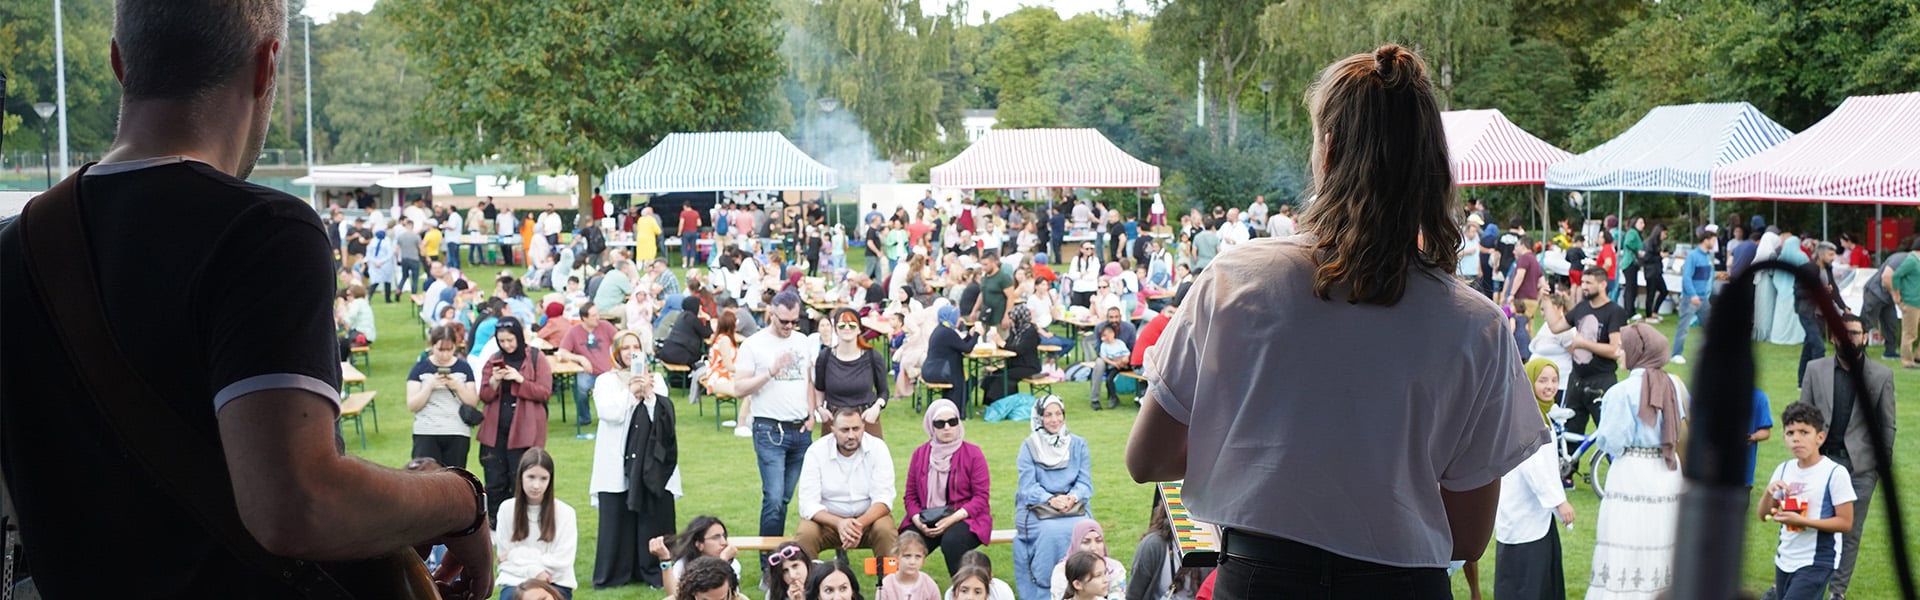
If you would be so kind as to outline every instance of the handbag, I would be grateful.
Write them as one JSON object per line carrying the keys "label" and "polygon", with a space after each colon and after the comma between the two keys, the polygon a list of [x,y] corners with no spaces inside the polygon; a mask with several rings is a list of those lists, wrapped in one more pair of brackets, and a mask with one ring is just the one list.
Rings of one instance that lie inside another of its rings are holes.
{"label": "handbag", "polygon": [[1077,502],[1067,510],[1056,509],[1050,504],[1042,502],[1028,507],[1029,511],[1033,514],[1035,518],[1043,520],[1067,517],[1088,516],[1085,502]]}
{"label": "handbag", "polygon": [[920,522],[932,526],[955,513],[955,510],[951,505],[938,507],[928,507],[923,509],[918,515]]}
{"label": "handbag", "polygon": [[484,420],[484,412],[477,408],[463,403],[459,407],[459,417],[464,424],[471,427],[481,425]]}

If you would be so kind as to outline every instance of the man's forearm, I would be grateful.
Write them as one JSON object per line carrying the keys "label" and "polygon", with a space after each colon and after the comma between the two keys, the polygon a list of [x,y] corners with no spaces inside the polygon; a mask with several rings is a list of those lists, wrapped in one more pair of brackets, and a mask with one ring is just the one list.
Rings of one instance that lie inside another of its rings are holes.
{"label": "man's forearm", "polygon": [[[333,468],[334,476],[324,488],[315,490],[312,523],[317,538],[302,558],[317,560],[338,560],[369,556],[369,549],[384,553],[463,530],[473,524],[478,513],[471,486],[464,478],[445,470],[422,473],[403,471],[377,465],[357,458],[341,457]],[[366,510],[375,505],[380,510]]]}

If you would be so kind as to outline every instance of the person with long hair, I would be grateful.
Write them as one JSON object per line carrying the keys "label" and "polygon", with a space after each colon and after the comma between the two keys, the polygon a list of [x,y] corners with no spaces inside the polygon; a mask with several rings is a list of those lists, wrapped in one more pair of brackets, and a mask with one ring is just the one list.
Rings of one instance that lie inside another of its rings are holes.
{"label": "person with long hair", "polygon": [[[1127,570],[1119,561],[1108,556],[1107,546],[1104,529],[1096,520],[1089,518],[1076,523],[1069,541],[1071,545],[1069,558],[1055,565],[1052,571],[1052,595],[1056,600],[1076,597],[1112,600],[1123,600],[1127,587]],[[1073,555],[1088,553],[1098,556],[1104,566],[1102,581],[1104,585],[1091,587],[1073,584],[1082,581],[1085,577],[1070,575],[1068,565]]]}
{"label": "person with long hair", "polygon": [[1598,511],[1591,576],[1586,598],[1596,600],[1615,598],[1651,599],[1664,595],[1672,583],[1675,535],[1683,480],[1677,453],[1679,434],[1687,418],[1688,393],[1681,379],[1663,370],[1670,358],[1669,341],[1652,327],[1641,322],[1622,329],[1622,349],[1629,374],[1602,397],[1600,423],[1594,435],[1596,446],[1614,458],[1604,484],[1606,492]]}
{"label": "person with long hair", "polygon": [[[738,352],[738,343],[735,338],[738,333],[739,316],[736,310],[723,308],[716,319],[712,341],[708,349],[706,361],[699,371],[692,374],[691,385],[717,396],[737,397],[733,380],[733,364]],[[736,437],[751,437],[748,417],[751,413],[750,399],[742,397],[738,400],[735,433]],[[690,395],[698,396],[699,392],[690,390]]]}
{"label": "person with long hair", "polygon": [[991,473],[984,454],[978,446],[965,440],[965,427],[956,406],[946,399],[934,400],[924,413],[923,428],[929,439],[912,453],[903,494],[903,504],[906,512],[901,524],[901,531],[914,531],[924,537],[929,549],[939,549],[944,554],[948,575],[959,571],[962,556],[989,541],[993,518],[991,511]]}
{"label": "person with long hair", "polygon": [[796,542],[788,541],[781,544],[768,554],[765,561],[766,580],[769,600],[805,600],[806,582],[814,564],[812,560]]}
{"label": "person with long hair", "polygon": [[475,378],[469,363],[458,359],[457,332],[445,325],[433,327],[429,332],[429,349],[413,367],[408,374],[406,404],[414,416],[412,457],[431,457],[444,466],[466,468],[473,428],[461,419],[461,407],[478,407],[479,396]]}
{"label": "person with long hair", "polygon": [[737,577],[741,571],[737,558],[739,549],[729,543],[726,525],[715,516],[702,515],[692,519],[681,533],[670,540],[666,537],[654,537],[649,540],[649,552],[660,560],[670,561],[665,580],[665,594],[674,597],[681,588],[680,583],[687,573],[690,564],[701,557],[710,557],[730,562],[733,574]]}
{"label": "person with long hair", "polygon": [[560,590],[562,596],[569,599],[576,584],[574,569],[577,539],[577,524],[574,509],[556,497],[554,477],[556,471],[552,457],[542,448],[530,448],[521,456],[515,477],[514,496],[501,504],[500,511],[508,517],[494,520],[493,540],[499,560],[497,583],[501,600],[512,600],[518,591],[517,586],[528,579],[549,582]]}
{"label": "person with long hair", "polygon": [[1663,246],[1666,241],[1666,226],[1662,224],[1655,224],[1645,240],[1643,249],[1637,262],[1641,267],[1642,275],[1646,281],[1645,301],[1643,319],[1653,323],[1659,323],[1663,320],[1659,312],[1659,305],[1667,300],[1669,292],[1665,279],[1665,259],[1668,255]]}
{"label": "person with long hair", "polygon": [[703,556],[691,561],[679,583],[677,592],[668,596],[677,600],[748,600],[739,591],[740,584],[737,569],[730,569],[726,561],[715,557]]}
{"label": "person with long hair", "polygon": [[593,582],[596,590],[640,582],[655,587],[664,586],[658,562],[644,551],[645,541],[672,532],[675,514],[674,496],[665,485],[679,464],[675,413],[663,376],[645,369],[644,347],[638,334],[624,330],[613,338],[613,367],[595,382],[591,397],[601,417],[595,438],[590,493],[600,513]]}
{"label": "person with long hair", "polygon": [[[1311,92],[1313,199],[1292,237],[1254,239],[1217,258],[1197,278],[1145,363],[1148,384],[1126,453],[1127,468],[1137,482],[1186,480],[1184,502],[1198,521],[1223,524],[1227,552],[1218,573],[1218,598],[1357,597],[1449,598],[1448,562],[1479,559],[1491,537],[1500,478],[1550,437],[1524,381],[1517,347],[1498,306],[1454,278],[1461,228],[1440,110],[1422,60],[1409,49],[1388,45],[1338,61],[1321,73]],[[1382,356],[1340,340],[1395,339],[1389,359],[1396,367],[1359,378],[1324,376]],[[1375,495],[1300,493],[1332,489],[1381,490]]]}
{"label": "person with long hair", "polygon": [[492,336],[499,349],[484,364],[480,377],[479,400],[482,404],[484,416],[478,432],[480,459],[485,475],[490,517],[497,518],[500,504],[512,495],[515,484],[512,470],[529,449],[545,447],[548,415],[546,403],[552,392],[552,369],[543,354],[525,344],[525,331],[516,317],[499,317]]}
{"label": "person with long hair", "polygon": [[1141,535],[1130,570],[1134,578],[1127,581],[1125,588],[1125,600],[1193,600],[1211,568],[1189,568],[1180,566],[1178,558],[1169,552],[1177,541],[1162,496],[1157,492],[1150,512],[1148,529]]}
{"label": "person with long hair", "polygon": [[820,437],[827,435],[833,411],[844,406],[860,412],[866,424],[866,433],[882,439],[881,412],[886,406],[888,398],[888,371],[883,360],[860,335],[863,327],[858,312],[843,307],[834,311],[830,319],[833,326],[820,332],[823,342],[828,344],[814,363],[813,391],[816,421]]}
{"label": "person with long hair", "polygon": [[843,561],[830,561],[817,566],[807,578],[805,600],[865,600],[860,588],[859,579],[849,565]]}
{"label": "person with long hair", "polygon": [[1639,279],[1645,246],[1644,232],[1647,226],[1644,217],[1634,216],[1628,221],[1629,227],[1625,227],[1616,239],[1619,262],[1616,277],[1620,282],[1620,294],[1616,301],[1631,313],[1639,302]]}

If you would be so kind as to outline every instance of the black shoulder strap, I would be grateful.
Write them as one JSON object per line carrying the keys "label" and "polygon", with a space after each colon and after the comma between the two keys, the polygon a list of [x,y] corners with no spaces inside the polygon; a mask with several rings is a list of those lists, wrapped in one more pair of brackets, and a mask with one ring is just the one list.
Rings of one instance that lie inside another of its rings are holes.
{"label": "black shoulder strap", "polygon": [[307,598],[349,598],[347,593],[315,564],[271,555],[243,528],[222,450],[204,438],[176,434],[194,430],[183,417],[169,408],[118,348],[108,322],[78,199],[88,164],[24,206],[18,224],[30,283],[59,335],[60,345],[74,365],[90,365],[94,376],[80,377],[93,408],[99,413],[123,450],[174,500],[242,562],[302,592]]}

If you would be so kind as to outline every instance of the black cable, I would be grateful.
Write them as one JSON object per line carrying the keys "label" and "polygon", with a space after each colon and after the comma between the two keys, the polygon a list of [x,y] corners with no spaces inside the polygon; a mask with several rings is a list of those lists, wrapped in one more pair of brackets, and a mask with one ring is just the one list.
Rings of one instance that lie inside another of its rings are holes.
{"label": "black cable", "polygon": [[[1792,274],[1800,292],[1812,298],[1829,330],[1845,331],[1844,322],[1831,297],[1814,272],[1775,259],[1755,263],[1726,284],[1715,302],[1713,318],[1706,324],[1707,341],[1694,372],[1691,429],[1683,472],[1688,484],[1681,498],[1680,528],[1676,548],[1674,599],[1718,599],[1738,597],[1748,514],[1746,440],[1750,434],[1756,369],[1752,351],[1755,281],[1759,273],[1775,269]],[[1892,459],[1892,442],[1883,432],[1880,412],[1866,406],[1871,396],[1864,379],[1863,355],[1848,336],[1834,336],[1839,360],[1857,398],[1856,412],[1864,415],[1877,463],[1876,470],[1886,489],[1886,506],[1896,577],[1903,599],[1918,600]]]}

